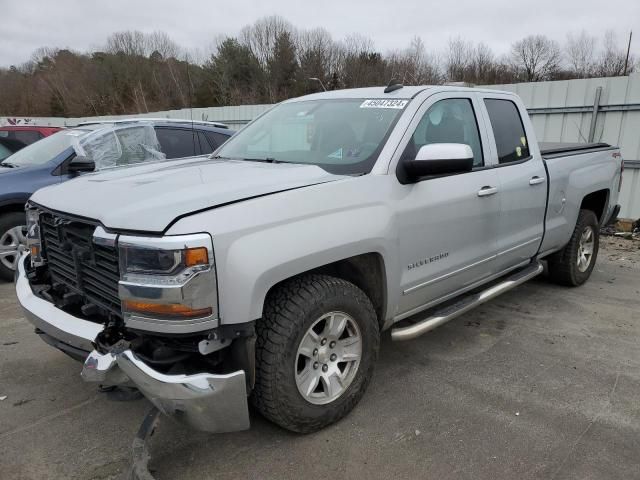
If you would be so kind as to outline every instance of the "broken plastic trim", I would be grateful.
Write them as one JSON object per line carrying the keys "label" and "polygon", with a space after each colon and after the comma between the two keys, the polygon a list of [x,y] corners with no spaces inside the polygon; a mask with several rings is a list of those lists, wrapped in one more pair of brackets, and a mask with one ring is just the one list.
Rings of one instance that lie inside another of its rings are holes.
{"label": "broken plastic trim", "polygon": [[156,480],[149,470],[148,465],[150,459],[150,455],[147,443],[149,439],[153,434],[158,424],[160,412],[154,405],[146,415],[132,443],[132,455],[131,464],[123,477],[123,480]]}

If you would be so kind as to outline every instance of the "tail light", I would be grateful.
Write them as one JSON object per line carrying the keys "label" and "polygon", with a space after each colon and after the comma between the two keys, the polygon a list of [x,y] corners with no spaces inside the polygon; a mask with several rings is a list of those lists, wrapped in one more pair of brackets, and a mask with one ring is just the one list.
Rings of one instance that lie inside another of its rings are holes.
{"label": "tail light", "polygon": [[624,166],[624,161],[620,153],[616,152],[612,154],[613,158],[619,158],[621,162],[620,177],[618,189],[618,192],[622,191],[621,190],[623,178]]}

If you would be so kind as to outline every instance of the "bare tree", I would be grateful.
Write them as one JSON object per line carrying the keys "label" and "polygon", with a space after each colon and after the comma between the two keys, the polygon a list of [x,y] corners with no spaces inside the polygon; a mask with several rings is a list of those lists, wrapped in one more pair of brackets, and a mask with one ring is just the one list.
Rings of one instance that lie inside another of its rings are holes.
{"label": "bare tree", "polygon": [[465,74],[471,65],[473,56],[473,45],[460,37],[449,39],[447,52],[445,55],[445,72],[447,80],[451,82],[461,81],[465,81]]}
{"label": "bare tree", "polygon": [[512,58],[515,68],[522,73],[525,81],[533,82],[550,79],[559,70],[561,61],[561,52],[558,43],[542,35],[530,35],[516,42],[512,46]]}
{"label": "bare tree", "polygon": [[156,52],[160,55],[162,59],[175,58],[179,58],[184,53],[177,43],[172,40],[165,32],[156,31],[146,36],[145,40],[146,46],[145,50],[151,55]]}
{"label": "bare tree", "polygon": [[120,53],[129,56],[146,56],[148,52],[147,44],[147,40],[142,32],[138,31],[124,31],[112,34],[107,40],[106,51],[109,53],[116,54]]}
{"label": "bare tree", "polygon": [[577,35],[571,33],[567,35],[567,42],[565,48],[565,53],[568,65],[574,76],[581,78],[586,78],[592,75],[594,70],[596,41],[595,37],[588,35],[584,30]]}
{"label": "bare tree", "polygon": [[239,38],[242,43],[249,47],[262,66],[265,67],[272,58],[276,44],[281,35],[286,32],[290,34],[294,34],[294,28],[288,21],[279,16],[268,16],[258,20],[252,25],[245,26],[241,31]]}
{"label": "bare tree", "polygon": [[375,50],[374,42],[370,38],[356,34],[346,37],[345,41],[341,43],[337,51],[339,64],[339,75],[341,84],[347,88],[385,84],[391,79],[386,77],[386,66],[385,61],[380,53]]}
{"label": "bare tree", "polygon": [[[336,46],[329,32],[322,28],[298,31],[294,40],[297,54],[297,58],[300,68],[300,82],[303,86],[311,77],[319,78],[324,85],[329,81],[335,64]],[[301,93],[307,89],[301,89]]]}
{"label": "bare tree", "polygon": [[[596,75],[604,77],[620,76],[624,74],[624,69],[626,57],[626,49],[618,44],[618,40],[614,31],[611,30],[606,32],[604,39],[602,51],[600,53],[595,70]],[[634,56],[630,54],[627,73],[632,73],[635,60]]]}
{"label": "bare tree", "polygon": [[[569,35],[561,50],[557,43],[543,36],[529,36],[513,44],[511,54],[499,57],[484,43],[452,38],[444,51],[436,52],[427,48],[420,37],[413,37],[407,47],[381,54],[371,39],[360,35],[351,35],[338,42],[324,29],[296,29],[281,16],[264,17],[243,28],[237,37],[220,37],[209,53],[198,58],[178,45],[164,32],[143,33],[136,31],[117,32],[110,36],[101,50],[83,53],[48,47],[37,50],[25,64],[0,69],[0,114],[7,115],[77,116],[121,114],[202,106],[273,102],[317,90],[319,85],[307,81],[311,77],[319,77],[328,89],[384,85],[393,77],[405,84],[436,84],[446,80],[485,84],[498,84],[595,76],[623,75],[627,44],[609,31],[601,42],[583,32]],[[639,68],[637,53],[629,58],[629,72]]]}
{"label": "bare tree", "polygon": [[412,84],[416,85],[425,84],[439,84],[441,80],[436,59],[428,54],[424,43],[420,37],[416,36],[411,39],[409,47],[404,50],[389,52],[386,56],[388,72],[386,76],[390,78],[395,78],[406,84]]}
{"label": "bare tree", "polygon": [[465,80],[475,84],[486,84],[495,82],[496,71],[496,65],[495,56],[492,50],[484,43],[480,42],[474,49],[472,55],[470,63],[470,71]]}

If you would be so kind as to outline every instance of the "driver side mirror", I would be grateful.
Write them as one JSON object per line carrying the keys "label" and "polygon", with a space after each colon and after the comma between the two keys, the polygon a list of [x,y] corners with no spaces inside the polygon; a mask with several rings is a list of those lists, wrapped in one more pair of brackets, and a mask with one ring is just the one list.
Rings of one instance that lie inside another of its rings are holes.
{"label": "driver side mirror", "polygon": [[426,176],[468,172],[472,170],[474,158],[472,149],[469,145],[456,143],[434,143],[422,146],[418,152],[415,159],[406,161],[405,166],[406,171],[409,176],[415,179]]}
{"label": "driver side mirror", "polygon": [[82,156],[77,156],[68,164],[67,171],[70,173],[76,173],[91,172],[95,171],[95,163],[94,161]]}

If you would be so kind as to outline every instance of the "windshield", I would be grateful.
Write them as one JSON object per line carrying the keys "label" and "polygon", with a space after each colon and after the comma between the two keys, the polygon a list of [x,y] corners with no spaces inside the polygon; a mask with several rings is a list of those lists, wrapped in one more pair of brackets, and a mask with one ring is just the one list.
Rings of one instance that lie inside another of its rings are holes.
{"label": "windshield", "polygon": [[12,154],[12,152],[7,148],[0,143],[0,161],[4,160],[6,158]]}
{"label": "windshield", "polygon": [[42,165],[51,160],[72,146],[72,142],[74,138],[85,133],[83,130],[64,130],[56,133],[50,136],[29,145],[10,156],[6,161],[15,166]]}
{"label": "windshield", "polygon": [[61,131],[34,143],[20,150],[4,160],[4,166],[20,167],[31,165],[42,165],[52,160],[66,150],[72,148],[69,152],[95,162],[95,171],[113,167],[165,159],[166,157],[161,151],[153,126],[146,121],[115,126],[111,125],[81,129],[74,129]]}
{"label": "windshield", "polygon": [[216,152],[216,157],[247,160],[278,162],[305,163],[317,165],[332,173],[347,174],[369,173],[391,129],[408,100],[366,99],[336,100],[317,100],[287,103],[277,106],[246,127],[233,137]]}

